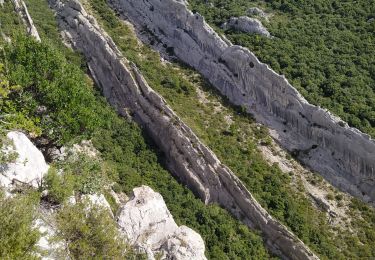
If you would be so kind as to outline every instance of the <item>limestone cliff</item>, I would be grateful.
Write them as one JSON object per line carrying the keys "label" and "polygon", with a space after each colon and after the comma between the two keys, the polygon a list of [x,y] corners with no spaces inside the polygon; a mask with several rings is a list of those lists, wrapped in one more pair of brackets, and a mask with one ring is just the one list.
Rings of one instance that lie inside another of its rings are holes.
{"label": "limestone cliff", "polygon": [[204,76],[224,95],[234,104],[243,106],[261,122],[269,127],[274,137],[286,148],[295,154],[306,164],[323,175],[326,179],[339,188],[369,202],[375,202],[375,142],[367,135],[354,128],[350,128],[347,124],[327,111],[319,107],[309,104],[294,87],[290,85],[284,76],[279,75],[266,65],[260,62],[254,54],[245,48],[233,45],[227,40],[221,37],[204,21],[203,17],[188,10],[186,1],[178,0],[141,0],[110,0],[112,6],[139,28],[145,27],[157,37],[161,44],[173,50],[177,57],[197,70]]}
{"label": "limestone cliff", "polygon": [[267,245],[275,253],[286,258],[295,259],[314,259],[318,258],[303,243],[284,226],[274,219],[263,209],[237,177],[224,165],[219,161],[213,152],[201,143],[191,129],[184,124],[169,107],[160,95],[153,91],[136,68],[124,59],[112,40],[97,24],[94,18],[87,14],[80,3],[73,0],[65,2],[51,2],[51,6],[56,10],[60,27],[67,40],[71,41],[72,46],[81,52],[86,57],[92,75],[111,104],[118,109],[119,114],[124,114],[130,110],[134,117],[147,131],[166,156],[168,167],[182,182],[186,184],[206,203],[217,202],[241,219],[249,226],[261,230]]}

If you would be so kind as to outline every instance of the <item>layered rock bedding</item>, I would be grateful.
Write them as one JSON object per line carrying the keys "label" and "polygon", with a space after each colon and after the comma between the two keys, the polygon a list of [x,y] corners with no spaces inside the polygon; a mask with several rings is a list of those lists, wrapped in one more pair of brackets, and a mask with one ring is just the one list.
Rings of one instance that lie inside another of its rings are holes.
{"label": "layered rock bedding", "polygon": [[160,42],[159,47],[163,46],[184,62],[193,67],[209,80],[211,84],[215,87],[234,104],[242,106],[255,116],[257,120],[268,126],[271,130],[271,134],[287,149],[297,156],[300,160],[319,173],[337,187],[370,203],[374,201],[375,197],[374,183],[375,179],[375,142],[367,135],[354,128],[350,128],[347,124],[326,110],[308,103],[293,86],[289,84],[285,77],[276,73],[265,64],[261,63],[253,53],[245,48],[233,45],[227,40],[216,33],[204,20],[202,16],[192,13],[188,8],[187,1],[175,0],[160,1],[156,0],[145,1],[131,0],[110,0],[114,9],[132,22],[141,31],[151,32]]}
{"label": "layered rock bedding", "polygon": [[313,259],[317,257],[295,236],[284,226],[270,216],[259,204],[236,176],[224,165],[218,159],[207,147],[202,144],[191,130],[181,121],[160,96],[150,88],[136,67],[124,59],[112,40],[98,25],[93,17],[87,14],[80,3],[75,1],[69,1],[65,3],[52,1],[51,6],[56,10],[60,26],[67,40],[86,57],[92,75],[102,89],[103,93],[111,104],[116,107],[119,113],[125,115],[129,113],[143,126],[161,149],[166,155],[168,167],[182,182],[186,184],[206,203],[216,202],[226,208],[236,216],[241,218],[248,226],[261,230],[270,249],[277,254],[292,259],[309,258]]}

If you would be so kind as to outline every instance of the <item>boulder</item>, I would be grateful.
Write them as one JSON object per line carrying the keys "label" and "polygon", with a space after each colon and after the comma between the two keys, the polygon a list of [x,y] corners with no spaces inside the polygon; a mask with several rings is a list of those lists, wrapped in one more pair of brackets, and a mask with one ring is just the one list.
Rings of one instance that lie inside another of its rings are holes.
{"label": "boulder", "polygon": [[259,17],[267,19],[268,15],[261,9],[257,7],[252,7],[247,10],[248,15],[255,16],[259,16]]}
{"label": "boulder", "polygon": [[248,33],[253,33],[262,35],[267,37],[271,37],[271,35],[268,31],[258,19],[245,16],[240,16],[242,17],[231,17],[229,21],[223,24],[223,28],[226,29],[232,29],[243,32]]}
{"label": "boulder", "polygon": [[12,162],[0,166],[0,185],[6,188],[9,188],[15,184],[18,183],[29,185],[36,188],[41,184],[43,176],[48,172],[49,167],[46,162],[43,155],[23,133],[14,131],[7,134],[7,138],[13,142],[13,145],[3,148],[3,152],[9,153],[10,152],[14,152],[18,155],[16,160]]}
{"label": "boulder", "polygon": [[161,254],[163,259],[206,259],[204,252],[205,248],[204,243],[200,235],[191,229],[185,226],[178,227],[167,207],[161,195],[155,192],[150,188],[146,186],[133,189],[133,198],[121,207],[117,220],[120,230],[128,239],[129,243],[147,253],[150,259],[154,259],[154,254],[158,253]]}

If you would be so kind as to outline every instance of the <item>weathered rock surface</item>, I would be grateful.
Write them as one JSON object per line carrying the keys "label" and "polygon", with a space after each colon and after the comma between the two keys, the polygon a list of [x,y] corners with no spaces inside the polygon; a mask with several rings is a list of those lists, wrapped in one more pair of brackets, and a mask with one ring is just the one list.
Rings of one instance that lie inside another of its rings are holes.
{"label": "weathered rock surface", "polygon": [[279,75],[266,65],[260,62],[254,54],[247,49],[240,46],[235,46],[220,36],[206,23],[201,15],[193,13],[187,9],[186,1],[170,0],[161,1],[157,0],[140,1],[136,0],[110,0],[112,6],[121,14],[125,16],[138,28],[146,28],[160,40],[161,44],[174,49],[174,53],[177,57],[197,70],[204,76],[224,95],[234,104],[243,106],[261,122],[270,128],[273,135],[284,147],[298,155],[301,160],[310,167],[321,174],[335,186],[356,196],[367,202],[375,203],[375,142],[367,135],[354,128],[350,128],[347,124],[326,110],[308,103],[295,88],[288,83],[284,76]]}
{"label": "weathered rock surface", "polygon": [[204,243],[200,235],[191,229],[185,226],[178,227],[167,207],[161,195],[155,192],[150,188],[146,186],[133,189],[133,198],[121,207],[117,220],[121,231],[128,239],[131,244],[143,251],[147,252],[149,258],[154,259],[154,253],[160,253],[163,255],[162,259],[198,259],[206,259],[204,252],[205,248]]}
{"label": "weathered rock surface", "polygon": [[32,36],[38,41],[40,42],[41,41],[37,30],[30,15],[29,16],[28,10],[24,1],[22,0],[12,0],[15,10],[21,18],[27,29],[28,34]]}
{"label": "weathered rock surface", "polygon": [[229,21],[223,24],[223,29],[232,29],[248,33],[254,33],[262,35],[267,37],[271,37],[271,35],[268,31],[258,19],[245,16],[240,16],[242,17],[231,17]]}
{"label": "weathered rock surface", "polygon": [[[135,120],[140,123],[163,151],[167,159],[167,166],[181,181],[187,185],[206,203],[215,202],[220,204],[242,220],[249,226],[261,231],[269,248],[278,255],[293,259],[314,259],[318,258],[305,245],[284,226],[274,219],[263,209],[237,177],[224,165],[217,158],[214,153],[201,143],[191,129],[184,124],[169,107],[160,95],[151,89],[137,69],[124,59],[112,40],[97,24],[94,18],[88,15],[79,3],[73,0],[65,2],[51,2],[52,7],[56,10],[60,27],[67,38],[86,58],[93,77],[102,89],[103,93],[120,114],[125,115],[128,109],[133,114]],[[134,5],[141,3],[145,4],[145,1],[134,1]],[[203,24],[201,20],[193,18],[198,24]],[[178,26],[184,26],[180,22],[176,20]],[[222,41],[223,48],[227,45]],[[194,56],[195,50],[190,50]],[[192,41],[191,37],[185,40]]]}
{"label": "weathered rock surface", "polygon": [[13,142],[13,145],[8,147],[3,148],[5,152],[14,152],[18,155],[17,159],[13,162],[9,163],[5,165],[0,165],[0,185],[4,187],[9,188],[17,184],[24,184],[29,185],[34,187],[38,187],[41,183],[43,177],[48,171],[49,167],[46,163],[43,155],[23,133],[19,132],[9,132],[6,137]]}

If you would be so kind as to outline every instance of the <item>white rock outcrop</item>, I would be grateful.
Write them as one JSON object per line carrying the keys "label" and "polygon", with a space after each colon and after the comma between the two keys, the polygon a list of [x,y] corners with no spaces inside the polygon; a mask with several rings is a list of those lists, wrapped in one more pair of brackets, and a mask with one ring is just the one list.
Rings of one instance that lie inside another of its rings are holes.
{"label": "white rock outcrop", "polygon": [[127,238],[132,245],[148,254],[149,259],[154,259],[156,253],[162,254],[162,259],[188,260],[193,259],[197,260],[206,259],[204,253],[205,249],[204,242],[199,234],[186,226],[182,226],[178,227],[167,207],[161,195],[155,192],[150,188],[146,186],[133,189],[133,197],[126,204],[121,207],[117,219],[120,230]]}
{"label": "white rock outcrop", "polygon": [[197,70],[215,87],[234,104],[242,106],[255,116],[257,120],[270,128],[273,135],[286,149],[293,152],[307,165],[319,173],[338,188],[371,203],[375,203],[375,141],[357,129],[349,127],[346,123],[326,110],[308,103],[294,87],[290,85],[284,76],[278,74],[265,64],[261,63],[253,53],[244,47],[232,45],[228,40],[221,37],[206,23],[201,15],[192,13],[187,7],[186,1],[176,0],[150,0],[146,1],[132,0],[110,0],[111,4],[116,11],[130,20],[140,31],[153,33],[160,44],[172,49],[177,57]]}
{"label": "white rock outcrop", "polygon": [[46,162],[43,155],[23,133],[14,131],[7,134],[7,138],[12,141],[13,145],[3,148],[3,152],[14,152],[18,155],[16,161],[0,166],[0,185],[7,188],[11,188],[13,184],[21,183],[22,184],[26,184],[34,187],[38,187],[41,183],[44,176],[48,171],[49,167]]}
{"label": "white rock outcrop", "polygon": [[24,1],[22,0],[11,0],[17,13],[21,18],[27,29],[27,33],[33,37],[38,41],[40,42],[41,40],[38,32],[29,13],[26,5]]}
{"label": "white rock outcrop", "polygon": [[[284,226],[273,218],[263,209],[233,172],[219,161],[215,154],[202,143],[187,125],[182,122],[166,103],[163,98],[150,87],[134,65],[130,64],[122,55],[112,40],[98,25],[94,17],[88,15],[80,3],[74,0],[67,1],[51,0],[51,7],[56,10],[60,28],[66,39],[70,40],[72,46],[81,52],[86,58],[90,72],[105,96],[121,115],[127,116],[127,110],[132,113],[136,121],[140,123],[164,153],[167,159],[167,166],[174,175],[206,203],[218,203],[240,219],[250,227],[261,231],[267,245],[273,252],[281,256],[292,259],[317,259],[313,252]],[[134,1],[134,5],[144,3],[144,1]],[[177,20],[178,26],[182,26]],[[174,6],[167,6],[168,9]]]}
{"label": "white rock outcrop", "polygon": [[267,37],[271,37],[271,35],[268,31],[263,25],[262,22],[255,18],[251,18],[246,16],[242,16],[238,17],[231,17],[228,22],[224,23],[222,27],[224,28],[222,29],[234,29],[234,30],[243,32],[248,33],[253,33],[262,35]]}

